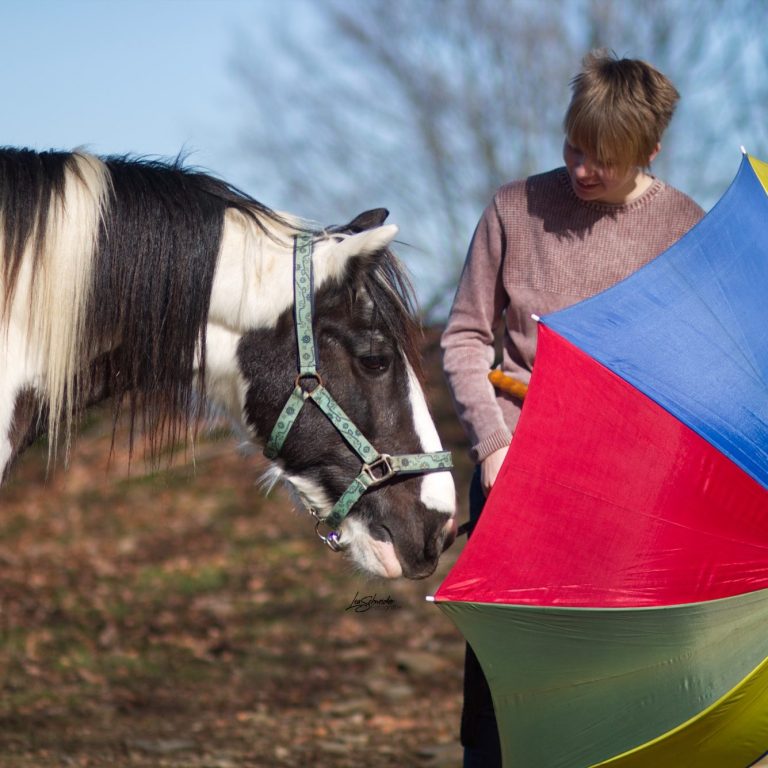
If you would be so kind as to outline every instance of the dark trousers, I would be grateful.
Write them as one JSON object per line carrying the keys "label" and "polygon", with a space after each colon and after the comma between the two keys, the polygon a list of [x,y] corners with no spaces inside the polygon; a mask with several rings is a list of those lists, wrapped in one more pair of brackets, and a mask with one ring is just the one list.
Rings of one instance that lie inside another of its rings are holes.
{"label": "dark trousers", "polygon": [[[497,724],[489,687],[479,663],[471,647],[467,644],[465,656],[464,685],[464,700],[461,721],[461,742],[464,748],[464,768],[501,768],[501,755]],[[469,513],[471,522],[475,523],[479,518],[485,503],[485,495],[481,487],[479,466],[472,477],[469,496]]]}

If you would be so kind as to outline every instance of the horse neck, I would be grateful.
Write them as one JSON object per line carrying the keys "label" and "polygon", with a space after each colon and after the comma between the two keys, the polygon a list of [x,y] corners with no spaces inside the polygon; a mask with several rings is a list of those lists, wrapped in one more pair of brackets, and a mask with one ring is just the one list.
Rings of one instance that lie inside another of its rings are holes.
{"label": "horse neck", "polygon": [[276,229],[264,231],[239,211],[231,209],[226,213],[217,265],[212,287],[208,322],[241,334],[250,328],[269,325],[275,313],[284,310],[290,303],[290,274],[283,275],[278,267],[290,258],[290,237]]}
{"label": "horse neck", "polygon": [[[302,229],[298,219],[294,227],[267,222],[264,229],[237,210],[231,209],[226,213],[220,250],[213,284],[208,318],[209,322],[240,334],[253,329],[274,327],[281,315],[293,305],[293,237]],[[316,243],[313,255],[314,285],[317,290],[329,279],[339,279],[343,274],[348,255],[336,257],[333,239],[325,239]]]}

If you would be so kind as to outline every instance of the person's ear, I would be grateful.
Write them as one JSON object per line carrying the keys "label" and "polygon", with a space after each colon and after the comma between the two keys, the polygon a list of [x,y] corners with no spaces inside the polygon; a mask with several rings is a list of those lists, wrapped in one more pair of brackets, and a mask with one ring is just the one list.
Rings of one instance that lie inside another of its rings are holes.
{"label": "person's ear", "polygon": [[660,142],[657,142],[648,159],[647,165],[650,166],[653,161],[659,153],[661,149],[661,145]]}

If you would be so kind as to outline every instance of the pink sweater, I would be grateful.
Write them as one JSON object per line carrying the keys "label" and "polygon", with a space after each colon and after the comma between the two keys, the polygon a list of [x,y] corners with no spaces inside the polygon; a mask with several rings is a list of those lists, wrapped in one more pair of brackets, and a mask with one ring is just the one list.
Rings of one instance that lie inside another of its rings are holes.
{"label": "pink sweater", "polygon": [[510,443],[520,412],[522,401],[495,390],[486,377],[495,361],[494,334],[503,318],[501,369],[506,373],[528,383],[535,356],[537,327],[530,314],[545,315],[604,290],[641,267],[680,238],[704,215],[702,209],[689,197],[658,180],[640,197],[623,206],[581,201],[573,192],[565,167],[502,186],[485,211],[475,231],[442,342],[444,367],[459,417],[470,440],[472,457],[477,462]]}

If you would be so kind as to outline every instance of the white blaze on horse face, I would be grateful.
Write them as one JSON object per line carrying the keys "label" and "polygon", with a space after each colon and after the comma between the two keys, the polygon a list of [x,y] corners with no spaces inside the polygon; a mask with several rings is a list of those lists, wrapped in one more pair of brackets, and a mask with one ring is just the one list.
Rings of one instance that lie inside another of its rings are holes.
{"label": "white blaze on horse face", "polygon": [[[213,283],[208,320],[240,333],[252,329],[274,327],[282,313],[293,305],[292,231],[286,227],[275,229],[271,237],[260,230],[238,211],[230,209],[226,214],[221,246]],[[348,260],[353,257],[373,253],[384,249],[399,231],[395,225],[387,225],[352,235],[335,235],[319,239],[314,246],[313,257],[314,285],[317,290],[329,279],[342,279]]]}
{"label": "white blaze on horse face", "polygon": [[[406,361],[409,386],[409,396],[415,428],[424,452],[438,452],[442,450],[441,442],[430,414],[422,388],[410,364]],[[420,499],[427,508],[439,511],[453,517],[456,511],[456,494],[452,476],[449,471],[426,473],[421,480],[421,494]]]}

